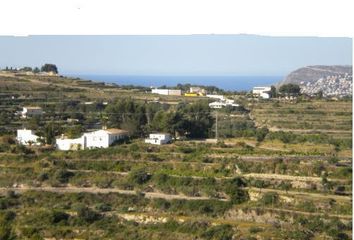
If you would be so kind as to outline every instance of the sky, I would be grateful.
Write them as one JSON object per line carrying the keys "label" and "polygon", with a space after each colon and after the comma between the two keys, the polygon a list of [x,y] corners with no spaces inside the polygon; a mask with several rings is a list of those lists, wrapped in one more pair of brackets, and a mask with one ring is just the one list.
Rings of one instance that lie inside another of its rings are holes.
{"label": "sky", "polygon": [[251,35],[172,35],[165,36],[153,35],[149,36],[139,35],[126,36],[122,35],[114,36],[52,36],[32,36],[22,37],[0,36],[0,68],[29,66],[31,67],[40,66],[46,63],[52,63],[56,64],[61,74],[92,74],[115,75],[190,75],[203,76],[210,75],[265,76],[283,76],[298,68],[310,65],[352,65],[352,39],[348,38],[320,37],[270,37]]}

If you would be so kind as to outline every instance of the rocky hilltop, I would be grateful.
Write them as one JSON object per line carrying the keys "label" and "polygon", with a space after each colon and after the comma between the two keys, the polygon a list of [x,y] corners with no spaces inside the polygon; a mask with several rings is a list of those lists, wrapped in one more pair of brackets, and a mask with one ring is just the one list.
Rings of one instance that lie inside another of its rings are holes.
{"label": "rocky hilltop", "polygon": [[345,96],[352,95],[352,66],[331,66],[317,65],[315,66],[309,66],[298,69],[292,72],[282,81],[277,85],[279,86],[285,84],[291,83],[300,85],[302,93],[305,93],[311,95],[317,94],[318,92],[322,91],[324,96],[338,96],[340,97]]}

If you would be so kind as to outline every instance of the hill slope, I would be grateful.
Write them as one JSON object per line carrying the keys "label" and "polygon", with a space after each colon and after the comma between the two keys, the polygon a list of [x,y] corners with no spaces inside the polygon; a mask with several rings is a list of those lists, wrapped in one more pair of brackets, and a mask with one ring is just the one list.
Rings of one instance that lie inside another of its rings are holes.
{"label": "hill slope", "polygon": [[277,85],[279,86],[285,84],[291,83],[300,85],[302,92],[310,95],[318,93],[321,90],[325,96],[341,96],[352,95],[352,66],[331,66],[317,65],[315,66],[309,66],[297,69],[286,76],[286,78]]}

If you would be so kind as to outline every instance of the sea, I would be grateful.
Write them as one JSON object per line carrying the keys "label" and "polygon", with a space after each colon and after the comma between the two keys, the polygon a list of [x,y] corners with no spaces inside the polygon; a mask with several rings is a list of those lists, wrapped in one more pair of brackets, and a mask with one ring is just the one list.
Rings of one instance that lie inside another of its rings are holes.
{"label": "sea", "polygon": [[148,87],[156,87],[165,86],[172,87],[178,84],[186,84],[210,86],[215,86],[221,89],[228,91],[250,91],[253,87],[258,86],[270,86],[275,84],[283,79],[283,76],[163,76],[119,75],[103,75],[81,74],[65,74],[66,76],[95,81],[109,83],[114,83],[118,85],[132,85]]}

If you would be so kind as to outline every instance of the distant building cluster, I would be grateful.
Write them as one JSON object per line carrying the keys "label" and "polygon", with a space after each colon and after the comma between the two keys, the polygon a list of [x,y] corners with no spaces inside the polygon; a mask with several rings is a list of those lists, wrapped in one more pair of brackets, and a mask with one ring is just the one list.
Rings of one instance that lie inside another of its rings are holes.
{"label": "distant building cluster", "polygon": [[329,76],[325,78],[321,78],[316,81],[312,82],[300,82],[301,93],[311,95],[315,95],[319,93],[321,91],[324,97],[331,96],[335,96],[339,97],[348,96],[352,95],[352,75],[345,73],[347,74]]}
{"label": "distant building cluster", "polygon": [[[79,150],[99,148],[107,148],[117,141],[125,139],[129,136],[129,132],[121,129],[112,128],[108,129],[103,129],[85,133],[79,138],[69,138],[62,134],[61,137],[56,138],[55,147],[59,150],[67,151],[72,150]],[[36,146],[41,145],[44,141],[43,137],[36,135],[33,130],[25,129],[18,129],[16,139],[19,144],[30,146]],[[167,144],[172,142],[172,136],[168,133],[151,133],[149,137],[145,139],[145,143],[160,145]]]}
{"label": "distant building cluster", "polygon": [[[73,139],[67,137],[63,135],[56,139],[56,148],[59,150],[77,150],[99,148],[107,148],[117,141],[128,137],[128,132],[124,130],[118,129],[103,129],[95,131],[84,133],[81,137]],[[34,145],[39,145],[42,143],[43,137],[34,134],[34,130],[22,129],[17,130],[17,135],[16,139],[20,144],[25,145],[33,146]]]}
{"label": "distant building cluster", "polygon": [[[163,89],[153,88],[150,93],[162,95],[181,96],[182,94],[182,90],[178,89]],[[201,96],[205,96],[207,93],[208,92],[204,89],[200,87],[190,87],[189,91],[184,93],[184,96],[193,97]]]}

